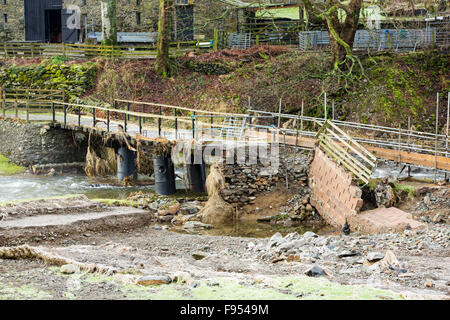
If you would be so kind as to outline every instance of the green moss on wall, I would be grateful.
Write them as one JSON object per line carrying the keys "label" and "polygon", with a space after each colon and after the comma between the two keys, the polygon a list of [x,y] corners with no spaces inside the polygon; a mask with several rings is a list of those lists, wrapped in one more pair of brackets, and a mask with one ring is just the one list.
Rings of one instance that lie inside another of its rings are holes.
{"label": "green moss on wall", "polygon": [[67,99],[80,97],[94,86],[98,69],[96,63],[90,62],[79,64],[64,64],[64,60],[53,57],[52,59],[36,65],[19,66],[15,65],[8,65],[0,67],[0,86],[11,88],[15,87],[43,89],[64,89]]}

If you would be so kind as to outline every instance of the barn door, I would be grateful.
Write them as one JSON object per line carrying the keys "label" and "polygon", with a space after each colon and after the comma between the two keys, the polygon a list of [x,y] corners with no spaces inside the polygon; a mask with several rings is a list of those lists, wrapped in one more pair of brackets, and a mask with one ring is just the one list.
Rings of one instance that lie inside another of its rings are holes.
{"label": "barn door", "polygon": [[42,13],[42,7],[40,1],[30,0],[25,0],[24,5],[25,27],[25,41],[37,41],[44,42],[45,40],[44,17]]}
{"label": "barn door", "polygon": [[[63,9],[61,17],[62,17],[62,42],[67,43],[74,43],[78,41],[79,39],[79,33],[80,29],[79,24],[74,29],[75,23],[75,17],[79,22],[80,20],[79,13],[76,12],[71,10],[67,10]],[[76,18],[75,15],[79,15]]]}

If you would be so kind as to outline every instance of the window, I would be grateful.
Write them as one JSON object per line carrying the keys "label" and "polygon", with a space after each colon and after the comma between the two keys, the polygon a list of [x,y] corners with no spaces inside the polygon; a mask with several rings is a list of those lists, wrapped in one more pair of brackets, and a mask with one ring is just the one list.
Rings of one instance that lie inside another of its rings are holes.
{"label": "window", "polygon": [[136,0],[136,5],[139,6],[140,6],[141,2],[140,0]]}
{"label": "window", "polygon": [[5,5],[8,3],[6,2],[8,1],[4,0],[1,2]]}
{"label": "window", "polygon": [[2,15],[4,16],[4,23],[7,24],[8,22],[8,15],[6,14]]}
{"label": "window", "polygon": [[140,12],[136,12],[136,24],[139,25],[141,24],[141,14]]}

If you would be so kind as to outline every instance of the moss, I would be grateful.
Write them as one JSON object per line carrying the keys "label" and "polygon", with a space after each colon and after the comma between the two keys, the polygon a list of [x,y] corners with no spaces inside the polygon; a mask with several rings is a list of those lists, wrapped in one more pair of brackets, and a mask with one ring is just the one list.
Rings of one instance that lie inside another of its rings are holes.
{"label": "moss", "polygon": [[80,64],[73,64],[67,65],[62,62],[65,60],[54,57],[40,64],[25,66],[15,66],[17,65],[3,66],[0,69],[0,86],[11,88],[17,87],[39,89],[62,89],[66,92],[66,97],[70,99],[75,99],[83,95],[92,88],[97,77],[97,73],[98,69],[96,64],[91,62]]}
{"label": "moss", "polygon": [[139,203],[135,201],[127,200],[106,199],[93,199],[90,201],[100,202],[112,206],[120,206],[133,207],[137,208],[139,207]]}
{"label": "moss", "polygon": [[10,286],[0,283],[0,300],[45,300],[52,299],[53,296],[49,292],[42,290],[30,285],[23,285],[19,287],[15,286]]}
{"label": "moss", "polygon": [[16,165],[13,163],[7,158],[0,154],[0,176],[3,175],[13,175],[22,173],[27,168],[20,166]]}
{"label": "moss", "polygon": [[407,193],[409,198],[414,198],[415,193],[416,189],[415,187],[408,185],[401,184],[395,183],[394,184],[394,190],[397,192],[405,192]]}

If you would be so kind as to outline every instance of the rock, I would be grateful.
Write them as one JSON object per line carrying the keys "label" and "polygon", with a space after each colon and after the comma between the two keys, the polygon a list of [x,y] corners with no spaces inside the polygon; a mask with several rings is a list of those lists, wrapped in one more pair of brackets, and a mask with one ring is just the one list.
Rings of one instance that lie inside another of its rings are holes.
{"label": "rock", "polygon": [[427,288],[431,288],[435,285],[430,281],[428,281],[424,283],[424,286]]}
{"label": "rock", "polygon": [[443,213],[437,213],[432,219],[433,222],[436,223],[440,223],[445,222],[445,214]]}
{"label": "rock", "polygon": [[324,269],[317,265],[315,265],[310,268],[304,271],[304,274],[310,277],[318,277],[327,275],[326,271]]}
{"label": "rock", "polygon": [[277,246],[278,245],[285,241],[282,235],[278,232],[277,231],[269,240],[269,247]]}
{"label": "rock", "polygon": [[180,204],[177,202],[173,204],[172,204],[168,207],[163,209],[159,209],[158,212],[158,214],[159,216],[174,215],[177,213],[180,208]]}
{"label": "rock", "polygon": [[137,282],[140,285],[146,286],[155,285],[169,284],[173,281],[172,280],[170,277],[166,276],[145,276],[140,278],[139,278]]}
{"label": "rock", "polygon": [[283,243],[279,246],[279,250],[283,252],[289,251],[291,249],[295,246],[295,242],[293,241],[287,241]]}
{"label": "rock", "polygon": [[196,260],[200,260],[204,259],[207,255],[200,252],[195,252],[190,255]]}
{"label": "rock", "polygon": [[171,277],[173,282],[182,283],[186,284],[191,285],[193,281],[190,273],[180,271],[176,273]]}
{"label": "rock", "polygon": [[180,210],[181,214],[186,215],[190,215],[197,214],[199,211],[200,213],[201,208],[200,206],[194,203],[183,203],[185,204],[181,205]]}
{"label": "rock", "polygon": [[214,227],[211,225],[196,221],[187,221],[183,226],[184,229],[210,229]]}
{"label": "rock", "polygon": [[424,197],[423,201],[426,205],[430,205],[431,203],[431,201],[430,194],[428,194]]}
{"label": "rock", "polygon": [[296,232],[291,233],[287,234],[284,238],[286,240],[297,240],[301,238],[299,234]]}
{"label": "rock", "polygon": [[298,255],[289,255],[286,259],[287,262],[299,262],[300,260],[300,256]]}
{"label": "rock", "polygon": [[369,252],[366,256],[366,260],[369,262],[376,262],[384,258],[385,256],[385,255],[379,252]]}
{"label": "rock", "polygon": [[345,250],[338,254],[339,259],[340,258],[349,257],[355,256],[359,254],[358,252],[354,250],[350,251],[349,250]]}
{"label": "rock", "polygon": [[61,267],[61,272],[64,274],[72,274],[80,272],[80,268],[76,265],[72,264],[66,264]]}
{"label": "rock", "polygon": [[381,265],[385,267],[389,267],[390,266],[395,267],[399,266],[399,262],[397,258],[394,253],[390,250],[388,250],[385,255],[383,259],[380,262]]}
{"label": "rock", "polygon": [[313,207],[309,204],[307,204],[306,207],[306,211],[310,212],[313,211]]}

